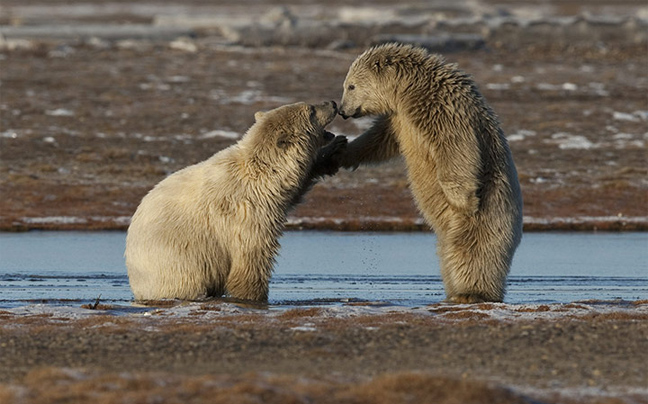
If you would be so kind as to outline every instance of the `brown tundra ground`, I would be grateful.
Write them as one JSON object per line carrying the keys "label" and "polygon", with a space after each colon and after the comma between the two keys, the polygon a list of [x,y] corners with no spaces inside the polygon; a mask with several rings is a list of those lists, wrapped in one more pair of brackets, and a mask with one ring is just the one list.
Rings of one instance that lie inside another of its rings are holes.
{"label": "brown tundra ground", "polygon": [[[583,2],[548,2],[544,8],[523,2],[485,1],[476,11],[466,2],[427,11],[432,18],[454,21],[481,16],[482,20],[446,28],[440,23],[410,21],[406,2],[398,8],[381,5],[344,8],[342,4],[293,4],[291,18],[297,22],[290,38],[270,38],[266,46],[253,41],[256,31],[239,28],[239,37],[224,29],[199,27],[188,32],[194,37],[176,39],[152,32],[149,39],[69,37],[54,29],[46,38],[7,30],[23,28],[98,25],[121,28],[136,25],[162,29],[175,13],[184,12],[196,20],[202,13],[235,18],[252,13],[251,24],[276,10],[270,0],[242,9],[233,2],[214,7],[199,1],[187,3],[180,11],[168,5],[129,7],[127,3],[96,3],[94,7],[65,2],[3,2],[5,24],[24,24],[5,28],[6,39],[1,50],[0,149],[0,229],[13,230],[36,228],[124,228],[145,192],[171,172],[202,160],[236,141],[253,122],[253,112],[297,101],[340,100],[343,79],[352,60],[381,33],[434,34],[440,30],[484,33],[482,46],[446,47],[445,57],[472,75],[498,116],[510,142],[523,191],[526,229],[646,229],[648,222],[646,144],[648,133],[648,58],[645,21],[634,16],[646,11],[640,2]],[[424,228],[412,201],[402,161],[341,173],[317,186],[292,216],[289,226],[370,230]],[[337,133],[355,137],[370,121],[336,119],[329,128]],[[317,28],[299,32],[301,21],[330,30],[316,38]],[[489,15],[506,14],[517,31]],[[542,32],[542,23],[522,25],[532,19],[558,25]],[[378,22],[367,18],[367,9],[377,14]],[[594,14],[585,21],[562,22]],[[366,18],[353,26],[353,18]]]}

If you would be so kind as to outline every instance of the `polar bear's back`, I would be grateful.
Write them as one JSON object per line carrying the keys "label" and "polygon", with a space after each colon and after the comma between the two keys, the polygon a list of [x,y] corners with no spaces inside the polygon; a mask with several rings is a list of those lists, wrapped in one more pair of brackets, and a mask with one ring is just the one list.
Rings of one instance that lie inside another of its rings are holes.
{"label": "polar bear's back", "polygon": [[[227,227],[221,218],[214,214],[204,190],[208,183],[216,190],[221,180],[225,184],[226,170],[214,170],[214,165],[218,165],[220,156],[216,155],[210,159],[176,172],[159,183],[145,196],[133,217],[128,231],[125,256],[130,283],[136,300],[152,300],[171,296],[182,299],[195,299],[205,295],[217,294],[222,291],[212,290],[217,285],[222,285],[229,266],[229,253],[223,240],[227,238]],[[217,177],[212,172],[219,172]]]}

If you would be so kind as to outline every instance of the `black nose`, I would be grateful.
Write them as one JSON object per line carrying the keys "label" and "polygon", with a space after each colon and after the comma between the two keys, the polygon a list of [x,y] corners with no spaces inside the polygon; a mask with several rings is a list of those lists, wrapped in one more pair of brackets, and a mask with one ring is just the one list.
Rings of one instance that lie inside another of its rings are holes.
{"label": "black nose", "polygon": [[337,105],[335,101],[330,101],[333,107],[336,112],[338,111],[338,109]]}

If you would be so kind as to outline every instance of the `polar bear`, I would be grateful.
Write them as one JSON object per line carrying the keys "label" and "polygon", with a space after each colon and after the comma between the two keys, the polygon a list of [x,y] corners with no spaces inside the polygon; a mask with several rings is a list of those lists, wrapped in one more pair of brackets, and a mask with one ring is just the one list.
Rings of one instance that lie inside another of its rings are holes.
{"label": "polar bear", "polygon": [[299,103],[283,106],[268,112],[256,112],[256,121],[238,143],[217,153],[209,159],[176,172],[159,183],[143,198],[133,217],[127,233],[125,255],[131,289],[137,301],[174,298],[191,300],[227,294],[233,298],[260,301],[267,301],[269,282],[287,212],[320,176],[333,174],[338,170],[334,159],[346,145],[346,138],[339,136],[332,141],[333,135],[323,129],[337,116],[337,105],[332,101],[317,105]]}
{"label": "polar bear", "polygon": [[377,163],[399,155],[404,156],[411,190],[421,213],[437,235],[437,248],[447,300],[454,303],[498,302],[503,300],[509,268],[522,235],[522,199],[516,170],[509,147],[495,115],[482,96],[470,76],[457,69],[456,65],[446,63],[443,58],[416,47],[392,43],[369,48],[353,62],[345,79],[340,114],[345,117],[376,116],[373,126],[348,145],[339,162],[346,168],[354,168],[361,164]]}

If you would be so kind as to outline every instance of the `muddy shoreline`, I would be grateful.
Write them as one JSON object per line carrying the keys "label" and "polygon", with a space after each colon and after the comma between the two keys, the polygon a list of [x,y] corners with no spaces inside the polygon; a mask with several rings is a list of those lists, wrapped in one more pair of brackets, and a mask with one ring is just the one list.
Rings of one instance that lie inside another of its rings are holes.
{"label": "muddy shoreline", "polygon": [[[466,403],[500,402],[589,403],[648,402],[645,380],[648,333],[646,301],[632,302],[584,302],[544,305],[518,305],[488,304],[460,306],[437,304],[408,311],[384,308],[372,313],[371,303],[363,303],[355,313],[341,308],[300,308],[274,313],[256,309],[235,309],[217,302],[195,305],[178,318],[162,307],[146,316],[114,316],[106,306],[96,314],[73,318],[59,312],[26,315],[0,311],[0,370],[0,397],[32,397],[32,403],[53,391],[75,403],[89,397],[82,389],[92,387],[95,393],[108,400],[118,394],[100,386],[121,385],[120,395],[164,394],[170,397],[193,397],[194,402],[211,402],[207,387],[187,393],[187,384],[196,383],[246,387],[247,394],[278,403],[290,396],[297,402],[307,402],[307,396],[317,402],[385,402],[357,389],[368,384],[394,398],[402,387],[411,397],[428,402],[451,403],[450,396]],[[245,393],[229,390],[229,399],[244,402]],[[320,392],[321,387],[330,392],[338,401]],[[65,390],[54,388],[63,382]],[[483,394],[494,397],[485,402]],[[352,394],[344,401],[343,394]]]}

